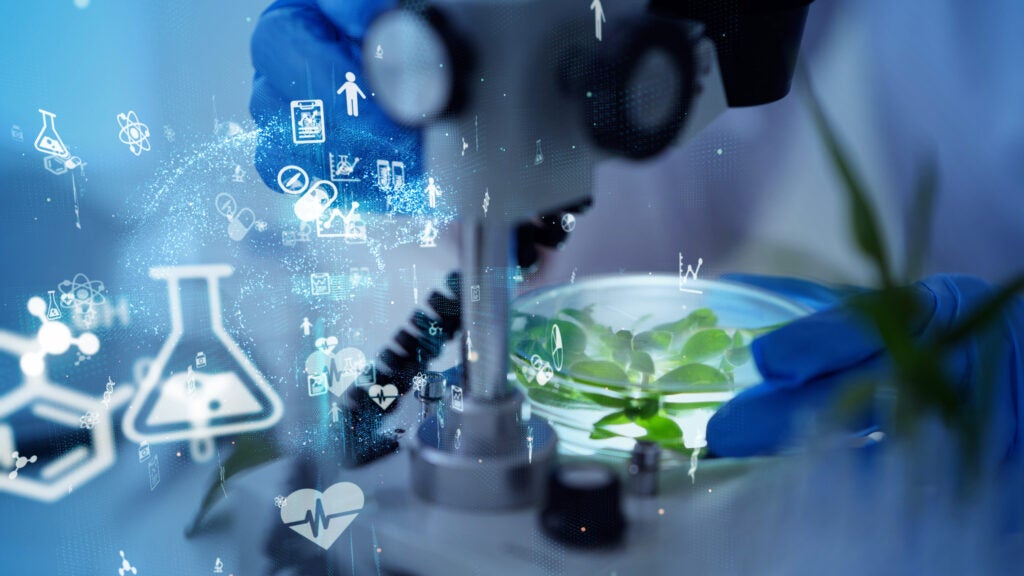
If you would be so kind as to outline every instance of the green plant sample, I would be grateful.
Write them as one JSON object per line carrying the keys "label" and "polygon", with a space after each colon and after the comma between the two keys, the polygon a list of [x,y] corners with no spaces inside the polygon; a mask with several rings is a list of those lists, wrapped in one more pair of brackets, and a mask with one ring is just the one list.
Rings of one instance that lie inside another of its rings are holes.
{"label": "green plant sample", "polygon": [[[515,312],[510,339],[515,374],[533,403],[563,409],[587,409],[604,414],[593,423],[590,438],[597,440],[620,437],[654,442],[669,450],[684,451],[683,432],[673,418],[700,408],[717,408],[722,402],[671,402],[674,395],[731,392],[736,390],[736,370],[750,362],[750,341],[776,326],[754,330],[718,327],[718,316],[709,308],[696,309],[678,320],[641,331],[635,329],[645,318],[636,322],[633,329],[622,329],[594,321],[592,305],[581,309],[567,308],[560,310],[552,317]],[[611,427],[632,423],[645,431],[639,436],[622,434]],[[562,347],[560,368],[555,361],[554,325],[558,327]],[[535,359],[550,367],[552,379],[539,378]]]}

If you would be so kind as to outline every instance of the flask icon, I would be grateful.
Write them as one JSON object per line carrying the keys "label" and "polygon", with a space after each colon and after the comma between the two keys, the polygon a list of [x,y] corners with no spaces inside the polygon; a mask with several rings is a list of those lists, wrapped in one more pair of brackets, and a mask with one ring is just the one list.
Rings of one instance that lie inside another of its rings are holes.
{"label": "flask icon", "polygon": [[62,318],[62,313],[56,301],[55,294],[55,290],[48,290],[49,302],[46,311],[46,317],[50,320],[56,320]]}
{"label": "flask icon", "polygon": [[69,157],[70,153],[57,132],[55,126],[55,114],[45,110],[39,109],[43,119],[43,126],[35,141],[34,146],[38,151],[65,159]]}
{"label": "flask icon", "polygon": [[[167,281],[171,319],[171,332],[142,381],[139,392],[126,412],[123,425],[126,436],[138,443],[145,441],[151,444],[188,440],[193,461],[208,461],[214,454],[214,437],[268,429],[279,421],[283,411],[281,399],[223,327],[219,279],[233,274],[233,268],[228,265],[198,265],[151,268],[150,278]],[[201,370],[192,369],[196,350],[203,350],[205,364]]]}

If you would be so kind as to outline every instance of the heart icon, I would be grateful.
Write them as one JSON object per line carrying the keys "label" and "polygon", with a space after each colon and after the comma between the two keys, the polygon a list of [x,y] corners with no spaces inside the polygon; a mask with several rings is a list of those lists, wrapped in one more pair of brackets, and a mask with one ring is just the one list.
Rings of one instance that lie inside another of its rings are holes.
{"label": "heart icon", "polygon": [[286,499],[287,505],[281,508],[281,519],[285,525],[325,550],[329,549],[338,538],[354,520],[365,504],[362,490],[356,484],[349,482],[340,482],[331,486],[323,493],[313,489],[300,489],[290,494]]}
{"label": "heart icon", "polygon": [[333,336],[325,338],[317,338],[315,342],[315,347],[321,351],[328,355],[332,354],[334,349],[338,343],[338,339]]}
{"label": "heart icon", "polygon": [[368,394],[373,401],[378,404],[381,408],[386,410],[394,401],[398,396],[399,392],[395,385],[389,384],[382,386],[378,384],[374,384],[368,388]]}

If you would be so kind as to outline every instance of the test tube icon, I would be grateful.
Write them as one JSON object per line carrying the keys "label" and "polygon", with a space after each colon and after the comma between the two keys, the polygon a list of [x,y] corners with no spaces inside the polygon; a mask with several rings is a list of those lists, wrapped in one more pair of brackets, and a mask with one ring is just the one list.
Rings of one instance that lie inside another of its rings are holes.
{"label": "test tube icon", "polygon": [[391,163],[386,160],[377,160],[377,177],[378,185],[381,190],[391,190]]}

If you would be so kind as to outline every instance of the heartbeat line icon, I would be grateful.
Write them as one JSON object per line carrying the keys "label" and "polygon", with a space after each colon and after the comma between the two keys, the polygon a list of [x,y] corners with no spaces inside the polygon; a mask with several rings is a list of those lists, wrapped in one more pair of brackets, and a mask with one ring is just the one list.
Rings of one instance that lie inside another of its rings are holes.
{"label": "heartbeat line icon", "polygon": [[301,489],[294,492],[287,497],[288,506],[281,507],[281,518],[284,525],[327,551],[337,539],[357,517],[364,505],[364,497],[362,491],[355,483],[341,482],[330,486],[324,493],[311,489]]}
{"label": "heartbeat line icon", "polygon": [[325,513],[322,499],[317,499],[315,503],[315,511],[306,510],[304,519],[292,522],[286,522],[285,526],[292,527],[299,525],[307,525],[314,539],[318,537],[321,529],[325,530],[329,529],[331,520],[335,518],[339,518],[350,515],[355,516],[358,512],[347,511],[330,514]]}

